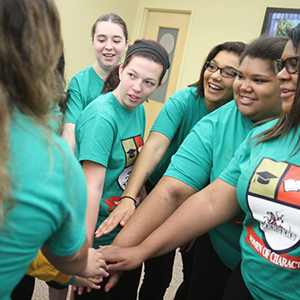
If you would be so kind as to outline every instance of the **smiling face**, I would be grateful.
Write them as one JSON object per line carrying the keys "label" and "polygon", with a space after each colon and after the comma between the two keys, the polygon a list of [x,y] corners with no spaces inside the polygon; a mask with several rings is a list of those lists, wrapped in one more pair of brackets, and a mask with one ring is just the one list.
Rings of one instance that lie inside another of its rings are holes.
{"label": "smiling face", "polygon": [[[297,72],[293,74],[289,74],[286,69],[287,68],[283,68],[277,75],[277,78],[279,82],[279,86],[281,91],[282,104],[282,108],[284,112],[289,113],[291,110],[294,99],[297,86],[298,74],[298,72]],[[288,42],[285,47],[282,56],[282,60],[285,60],[290,57],[294,57],[298,55],[295,51],[294,47],[291,41],[288,41]]]}
{"label": "smiling face", "polygon": [[127,109],[132,111],[138,106],[148,99],[148,98],[158,87],[159,80],[161,75],[162,75],[163,69],[162,65],[159,64],[146,58],[140,57],[133,55],[130,59],[130,61],[123,70],[122,64],[119,69],[119,74],[120,82],[117,88],[113,92],[113,93],[123,107]]}
{"label": "smiling face", "polygon": [[279,87],[275,72],[271,68],[268,62],[261,59],[251,58],[247,56],[240,65],[239,72],[233,84],[234,92],[234,97],[236,105],[241,114],[254,122],[260,121],[272,117],[278,116],[281,111],[281,100]]}
{"label": "smiling face", "polygon": [[[216,109],[229,101],[233,99],[233,90],[232,85],[235,78],[226,78],[222,77],[218,69],[215,73],[205,70],[204,75],[204,80],[203,82],[205,102],[209,110],[212,111]],[[230,68],[234,70],[238,69],[239,61],[239,57],[235,53],[223,50],[222,50],[210,61],[215,64],[220,68]]]}
{"label": "smiling face", "polygon": [[127,48],[127,42],[124,35],[123,31],[120,25],[114,23],[108,22],[99,22],[96,27],[94,36],[92,39],[92,44],[99,68],[107,72],[114,66],[118,64],[123,56],[124,52]]}

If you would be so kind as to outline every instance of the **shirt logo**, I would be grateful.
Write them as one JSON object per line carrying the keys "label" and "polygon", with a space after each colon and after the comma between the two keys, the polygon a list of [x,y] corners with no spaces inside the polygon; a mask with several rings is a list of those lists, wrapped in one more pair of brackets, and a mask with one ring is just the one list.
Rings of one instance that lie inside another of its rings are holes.
{"label": "shirt logo", "polygon": [[254,219],[259,222],[259,228],[262,233],[262,239],[267,248],[278,254],[287,253],[293,250],[299,246],[300,232],[300,191],[299,187],[300,177],[300,167],[286,162],[278,162],[264,157],[253,174],[248,187],[247,199],[248,205]]}

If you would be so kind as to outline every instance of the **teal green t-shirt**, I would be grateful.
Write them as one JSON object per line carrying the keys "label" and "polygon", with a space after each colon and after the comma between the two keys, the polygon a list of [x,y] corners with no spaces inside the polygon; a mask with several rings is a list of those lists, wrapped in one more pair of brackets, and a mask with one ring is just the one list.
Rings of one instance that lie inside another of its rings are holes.
{"label": "teal green t-shirt", "polygon": [[[177,152],[172,158],[165,175],[173,177],[189,185],[198,191],[204,188],[206,185],[215,180],[228,164],[238,147],[246,137],[254,123],[242,116],[235,105],[234,101],[231,101],[202,119],[198,122],[184,141]],[[235,220],[220,226],[209,232],[214,249],[226,266],[232,269],[238,264],[241,258],[240,253],[239,238],[242,228],[242,224],[243,216],[241,215]]]}
{"label": "teal green t-shirt", "polygon": [[177,92],[171,96],[163,107],[153,125],[151,131],[156,131],[161,133],[170,139],[171,142],[164,156],[148,180],[155,186],[166,170],[170,162],[172,155],[174,155],[183,141],[197,122],[210,112],[205,103],[204,98],[196,97],[196,87],[190,87],[185,89],[184,89]]}
{"label": "teal green t-shirt", "polygon": [[[106,167],[106,173],[98,220],[96,229],[105,220],[117,205],[122,194],[125,188],[134,163],[143,145],[143,141],[145,126],[145,111],[142,105],[139,106],[133,111],[128,110],[121,105],[112,93],[108,93],[100,96],[87,107],[80,116],[76,124],[76,155],[81,163],[86,160],[95,162]],[[99,239],[94,239],[94,247],[97,248],[101,245],[109,245],[122,227],[118,226],[115,230]]]}
{"label": "teal green t-shirt", "polygon": [[[0,233],[0,263],[1,267],[0,278],[0,299],[10,299],[11,292],[24,275],[30,264],[36,256],[39,250],[44,244],[55,254],[61,256],[67,256],[75,253],[83,244],[86,236],[85,223],[85,215],[87,196],[85,178],[81,167],[65,141],[50,130],[38,125],[33,118],[27,116],[16,110],[13,114],[10,126],[10,155],[7,165],[10,177],[10,196],[13,202],[13,207],[6,212]],[[10,207],[6,202],[5,207]]]}
{"label": "teal green t-shirt", "polygon": [[70,95],[67,104],[67,110],[66,108],[64,123],[72,123],[76,124],[76,120],[77,120],[81,112],[95,99],[100,95],[104,84],[104,80],[99,77],[92,66],[91,66],[76,74],[70,81],[67,91]]}
{"label": "teal green t-shirt", "polygon": [[[299,283],[300,273],[300,191],[300,152],[290,156],[300,135],[300,129],[293,138],[294,129],[286,137],[280,138],[252,147],[257,140],[243,143],[228,166],[220,176],[221,179],[230,184],[237,187],[237,193],[239,204],[246,215],[240,240],[242,255],[241,272],[246,285],[254,299],[282,299],[289,300],[300,299],[300,287]],[[277,121],[271,121],[250,132],[246,141],[274,125]]]}

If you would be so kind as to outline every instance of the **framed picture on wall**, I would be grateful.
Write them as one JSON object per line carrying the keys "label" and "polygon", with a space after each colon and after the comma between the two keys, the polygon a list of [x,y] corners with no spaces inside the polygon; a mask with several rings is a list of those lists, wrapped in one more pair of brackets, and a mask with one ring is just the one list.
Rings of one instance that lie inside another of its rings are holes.
{"label": "framed picture on wall", "polygon": [[262,28],[261,34],[266,34],[272,36],[286,36],[286,30],[290,28],[294,28],[296,26],[300,23],[300,9],[286,8],[281,8],[267,7]]}

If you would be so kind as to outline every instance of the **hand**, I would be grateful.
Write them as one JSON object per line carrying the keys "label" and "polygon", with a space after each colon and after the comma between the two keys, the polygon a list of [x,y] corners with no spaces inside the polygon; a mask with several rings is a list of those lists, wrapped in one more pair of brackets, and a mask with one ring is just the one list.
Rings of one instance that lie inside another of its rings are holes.
{"label": "hand", "polygon": [[92,248],[88,248],[88,254],[87,265],[85,270],[82,275],[82,277],[87,277],[85,278],[97,276],[108,277],[109,275],[107,271],[105,270],[108,270],[108,267],[104,260],[102,255],[99,250],[96,250]]}
{"label": "hand", "polygon": [[180,247],[180,252],[184,252],[188,253],[192,248],[196,240],[197,239],[194,239],[188,243],[185,244]]}
{"label": "hand", "polygon": [[121,271],[109,271],[110,275],[109,279],[105,286],[105,291],[107,292],[116,285],[123,272]]}
{"label": "hand", "polygon": [[95,237],[98,238],[111,232],[120,223],[121,226],[124,226],[134,212],[135,210],[135,204],[133,200],[124,197],[118,205],[110,215],[99,227],[96,231],[95,233]]}
{"label": "hand", "polygon": [[142,256],[140,251],[139,246],[134,247],[122,248],[114,246],[105,246],[100,249],[101,253],[102,253],[105,260],[108,263],[109,271],[117,271],[132,270],[136,268],[142,264],[145,259]]}
{"label": "hand", "polygon": [[87,278],[76,276],[72,286],[73,291],[76,292],[77,290],[78,295],[82,295],[83,293],[84,287],[87,287],[87,291],[88,293],[92,291],[92,289],[100,289],[100,285],[97,285],[97,283],[99,283],[103,281],[103,277],[102,276],[98,276]]}

